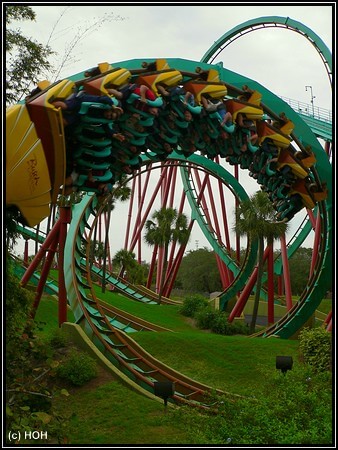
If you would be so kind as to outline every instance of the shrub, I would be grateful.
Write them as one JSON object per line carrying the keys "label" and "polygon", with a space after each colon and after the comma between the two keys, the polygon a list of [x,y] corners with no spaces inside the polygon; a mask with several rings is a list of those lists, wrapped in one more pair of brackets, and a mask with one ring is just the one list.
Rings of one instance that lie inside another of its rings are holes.
{"label": "shrub", "polygon": [[60,365],[57,369],[57,375],[61,378],[65,379],[73,384],[77,386],[81,386],[97,376],[97,368],[96,361],[88,355],[82,352],[78,352],[72,351],[67,357]]}
{"label": "shrub", "polygon": [[223,312],[217,312],[217,314],[215,314],[213,323],[211,325],[211,330],[215,333],[225,335],[229,335],[231,334],[230,329],[230,323],[228,322],[228,318],[226,314]]}
{"label": "shrub", "polygon": [[208,300],[204,297],[200,295],[196,294],[197,295],[192,295],[183,299],[183,304],[180,309],[180,313],[185,316],[190,317],[195,317],[196,313],[207,306],[208,304]]}
{"label": "shrub", "polygon": [[211,330],[218,317],[219,313],[219,312],[214,310],[209,307],[205,307],[197,312],[195,316],[197,326],[202,329],[209,329]]}
{"label": "shrub", "polygon": [[332,338],[331,333],[327,332],[324,328],[316,328],[312,329],[306,328],[299,333],[299,345],[300,357],[303,362],[313,367],[313,369],[319,372],[330,370],[331,366],[331,340]]}
{"label": "shrub", "polygon": [[228,336],[238,334],[246,335],[249,334],[249,328],[246,324],[237,322],[231,322],[233,323],[228,322],[228,315],[223,312],[219,312],[215,317],[215,319],[211,326],[211,330],[217,334],[228,335]]}
{"label": "shrub", "polygon": [[66,347],[67,343],[67,338],[66,334],[60,329],[58,328],[54,330],[53,331],[53,332],[49,338],[49,343],[52,348],[57,349]]}
{"label": "shrub", "polygon": [[228,444],[232,448],[243,446],[260,446],[264,447],[287,446],[302,446],[307,449],[313,446],[329,446],[332,442],[332,383],[330,373],[314,373],[311,367],[299,365],[284,376],[273,368],[267,369],[263,365],[259,370],[262,382],[258,384],[252,396],[233,398],[215,395],[213,400],[218,403],[216,414],[204,410],[196,414],[194,409],[186,407],[179,408],[174,413],[180,423],[184,423],[185,428],[193,440],[194,444],[205,444],[224,447]]}

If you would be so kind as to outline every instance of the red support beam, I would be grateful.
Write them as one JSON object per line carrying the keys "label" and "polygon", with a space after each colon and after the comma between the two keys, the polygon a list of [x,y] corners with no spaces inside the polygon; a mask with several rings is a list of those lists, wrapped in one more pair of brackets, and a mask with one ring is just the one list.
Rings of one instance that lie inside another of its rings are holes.
{"label": "red support beam", "polygon": [[324,322],[326,324],[328,324],[332,318],[332,309],[327,315]]}
{"label": "red support beam", "polygon": [[[140,172],[138,179],[138,210],[141,211],[142,209],[142,197],[141,193],[142,183],[142,175]],[[138,241],[137,252],[137,260],[140,265],[142,258],[142,251],[141,240],[139,237]]]}
{"label": "red support beam", "polygon": [[172,179],[170,196],[169,203],[169,207],[173,207],[174,201],[175,190],[176,186],[177,172],[177,166],[173,166]]}
{"label": "red support beam", "polygon": [[[239,265],[240,262],[240,237],[238,233],[236,233],[236,258]],[[239,170],[238,165],[235,165],[234,168],[234,175],[236,180],[239,181]],[[235,204],[236,211],[239,205],[239,201],[237,197],[236,196],[235,203]]]}
{"label": "red support beam", "polygon": [[155,267],[157,256],[158,247],[159,246],[155,245],[153,251],[152,257],[149,269],[148,277],[146,286],[149,290],[151,288],[153,275]]}
{"label": "red support beam", "polygon": [[319,246],[321,238],[321,220],[319,212],[316,219],[315,234],[313,248],[312,257],[310,269],[310,276],[313,274],[319,253]]}
{"label": "red support beam", "polygon": [[172,177],[173,167],[168,165],[169,164],[164,164],[162,168],[164,175],[162,187],[161,192],[162,190],[162,196],[161,207],[166,207],[168,202],[169,193],[171,182]]}
{"label": "red support beam", "polygon": [[136,181],[136,177],[134,177],[132,182],[131,195],[129,203],[128,217],[127,221],[125,239],[124,248],[126,249],[128,248],[128,244],[130,231],[131,224],[132,212],[134,197]]}
{"label": "red support beam", "polygon": [[141,234],[143,226],[153,205],[155,199],[161,186],[164,175],[165,174],[161,174],[160,178],[153,192],[153,194],[150,200],[147,208],[143,216],[142,220],[140,220],[138,226],[136,226],[134,232],[132,240],[130,245],[129,250],[133,251],[134,248]]}
{"label": "red support beam", "polygon": [[60,217],[61,223],[59,231],[59,259],[58,282],[58,287],[59,291],[58,296],[59,305],[58,310],[58,318],[59,328],[62,324],[67,321],[67,293],[65,284],[64,269],[64,251],[67,233],[67,227],[71,220],[71,207],[60,207]]}
{"label": "red support beam", "polygon": [[332,317],[328,324],[326,328],[327,331],[330,332],[332,331]]}
{"label": "red support beam", "polygon": [[[176,247],[176,242],[173,242],[171,246],[170,253],[168,260],[167,270],[167,274],[169,274],[171,267],[173,263],[174,256]],[[179,214],[183,212],[184,203],[186,198],[185,192],[183,191],[182,193],[180,205],[178,211]]]}
{"label": "red support beam", "polygon": [[268,275],[268,324],[273,324],[274,322],[274,260],[273,249],[273,245],[272,243],[269,247],[268,260],[268,267],[267,271]]}
{"label": "red support beam", "polygon": [[332,144],[328,141],[325,141],[325,151],[329,158],[331,157]]}
{"label": "red support beam", "polygon": [[158,258],[157,267],[156,280],[156,284],[155,289],[156,293],[159,293],[160,292],[162,276],[163,271],[164,259],[164,249],[163,247],[159,247],[158,250]]}
{"label": "red support beam", "polygon": [[[113,271],[112,264],[111,251],[109,242],[109,238],[108,240],[107,247],[107,253],[106,257],[108,260],[108,269],[111,273]],[[109,213],[105,212],[105,228],[109,230],[109,219],[108,214]]]}
{"label": "red support beam", "polygon": [[285,237],[285,235],[280,236],[283,269],[283,275],[284,281],[285,291],[286,305],[288,311],[292,308],[292,299],[291,286],[290,273],[287,252],[287,247]]}
{"label": "red support beam", "polygon": [[[195,174],[197,182],[198,188],[199,186],[200,192],[198,198],[198,203],[202,203],[204,209],[203,210],[210,226],[212,227],[211,217],[210,216],[208,206],[204,194],[205,186],[208,189],[211,202],[211,206],[213,215],[217,217],[216,211],[215,210],[215,206],[212,198],[212,194],[210,186],[209,174],[206,174],[202,185],[199,175],[198,170],[195,169]],[[227,274],[227,267],[225,270],[225,265],[216,254],[216,260],[220,275],[223,288],[227,287],[230,284],[229,277]],[[217,221],[218,231],[219,232],[215,232],[215,233],[220,243],[222,243],[222,239],[221,239],[219,227]]]}
{"label": "red support beam", "polygon": [[[183,258],[186,247],[186,243],[185,245],[181,245],[176,256],[175,260],[172,265],[170,270],[168,273],[164,283],[164,296],[169,297],[170,297],[171,292],[178,272],[181,262]],[[194,220],[192,220],[189,225],[188,228],[190,234],[194,223]]]}
{"label": "red support beam", "polygon": [[37,253],[27,269],[20,282],[21,286],[25,286],[28,282],[35,271],[48,250],[50,246],[58,237],[61,224],[60,217],[46,238],[44,242]]}
{"label": "red support beam", "polygon": [[[235,317],[239,317],[243,311],[245,306],[257,280],[257,275],[258,269],[256,265],[251,275],[237,301],[233,309],[229,315],[228,320],[230,323]],[[266,261],[269,251],[267,247],[264,252],[263,259],[264,263]]]}
{"label": "red support beam", "polygon": [[282,275],[278,275],[278,280],[277,278],[278,284],[278,294],[279,296],[283,296],[284,294],[284,286],[283,279]]}
{"label": "red support beam", "polygon": [[[220,245],[224,245],[223,242],[222,238],[219,224],[212,191],[210,182],[210,178],[208,175],[207,188],[211,205],[211,209],[214,221],[216,235],[220,244]],[[220,257],[217,257],[219,266],[220,268],[221,278],[223,290],[230,285],[230,277],[228,268],[224,262],[222,261]]]}
{"label": "red support beam", "polygon": [[55,235],[53,240],[50,244],[48,251],[47,257],[45,259],[43,266],[38,284],[36,289],[34,302],[32,307],[31,316],[34,319],[39,305],[45,284],[56,252],[59,240],[59,236]]}
{"label": "red support beam", "polygon": [[29,243],[28,239],[25,239],[24,252],[24,266],[27,267],[28,267],[29,263],[28,262],[28,257]]}
{"label": "red support beam", "polygon": [[316,225],[316,219],[312,210],[307,208],[307,213],[313,229],[315,229]]}

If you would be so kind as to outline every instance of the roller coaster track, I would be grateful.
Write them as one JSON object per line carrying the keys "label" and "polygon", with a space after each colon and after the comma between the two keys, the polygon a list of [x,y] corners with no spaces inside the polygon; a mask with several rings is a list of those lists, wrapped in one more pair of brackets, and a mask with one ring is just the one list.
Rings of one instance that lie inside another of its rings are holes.
{"label": "roller coaster track", "polygon": [[[127,333],[132,333],[138,331],[163,331],[170,332],[171,330],[149,322],[132,315],[109,304],[99,299],[97,299],[105,315],[108,316],[110,322],[114,327]],[[46,294],[58,296],[59,292],[57,281],[53,279],[48,279],[44,285],[44,290]],[[17,276],[22,277],[26,270],[21,260],[12,255],[11,258],[14,268],[14,272]],[[41,277],[39,272],[34,272],[30,280],[33,285],[38,285]],[[32,237],[37,235],[24,227],[20,227],[22,233],[27,236],[29,235]],[[92,266],[92,271],[96,274],[100,274],[100,270],[94,272]],[[39,241],[43,242],[44,238],[40,237]],[[135,300],[134,296],[130,296]]]}
{"label": "roller coaster track", "polygon": [[247,21],[233,28],[227,32],[213,44],[203,56],[201,59],[202,62],[208,62],[212,63],[219,54],[230,44],[245,34],[261,29],[274,28],[283,28],[298,33],[304,37],[314,46],[324,65],[332,86],[332,55],[320,37],[309,28],[299,22],[288,17],[268,16]]}
{"label": "roller coaster track", "polygon": [[[283,319],[264,332],[264,336],[276,335],[282,337],[290,337],[301,324],[300,316],[308,314],[311,309],[310,303],[318,305],[320,300],[315,296],[318,295],[322,298],[325,294],[323,287],[325,283],[325,277],[331,279],[332,273],[330,264],[332,231],[331,216],[332,200],[331,193],[327,202],[321,205],[320,217],[321,221],[321,243],[320,256],[317,262],[317,272],[311,277],[316,279],[309,282],[300,299]],[[291,19],[283,17],[270,16],[250,20],[239,25],[228,31],[211,46],[201,59],[202,62],[213,62],[218,55],[231,43],[244,35],[259,29],[281,27],[296,32],[303,36],[314,46],[324,65],[332,86],[332,55],[321,38],[310,29],[301,23]],[[296,125],[292,135],[297,143],[301,141],[295,137],[300,135],[303,144],[310,143],[314,146],[317,137],[332,141],[332,124],[329,120],[325,121],[312,117],[308,114],[300,114],[293,109],[284,100],[280,99],[284,104],[284,108],[278,100],[271,97],[266,93],[264,97],[265,105],[273,111],[284,111]],[[325,168],[319,170],[324,181],[327,174],[328,182],[332,185],[332,175],[327,158],[317,140],[316,145],[316,157],[320,156],[321,162]],[[294,240],[293,251],[300,246],[302,239],[311,228],[309,221],[298,234],[298,239]],[[327,236],[323,235],[323,225]],[[234,85],[238,86],[237,80],[234,80]],[[242,83],[246,84],[244,77]],[[251,87],[256,83],[250,83]],[[225,78],[230,81],[230,77]]]}
{"label": "roller coaster track", "polygon": [[[332,167],[317,138],[319,131],[312,131],[311,127],[315,128],[315,124],[310,124],[285,102],[255,81],[226,69],[220,64],[215,65],[207,63],[217,50],[217,56],[228,44],[242,35],[258,28],[281,26],[304,35],[316,48],[324,63],[331,82],[331,56],[322,42],[313,32],[303,25],[288,18],[269,17],[252,20],[235,28],[219,39],[203,57],[201,62],[179,59],[168,59],[169,65],[184,74],[195,74],[197,66],[202,70],[215,69],[219,74],[219,78],[227,88],[229,96],[236,97],[244,84],[262,94],[264,101],[261,106],[270,117],[275,118],[283,111],[295,126],[291,137],[301,149],[310,146],[316,158],[316,164],[311,169],[311,173],[319,185],[325,182],[329,186],[327,199],[317,203],[317,215],[320,220],[320,238],[318,255],[315,266],[306,287],[299,300],[283,318],[260,334],[265,337],[274,336],[285,338],[292,337],[312,315],[324,296],[331,283],[332,270]],[[100,304],[94,291],[91,276],[93,269],[90,264],[90,243],[95,222],[100,212],[97,208],[97,199],[95,195],[86,195],[81,202],[73,207],[73,216],[67,237],[64,261],[64,273],[68,299],[77,322],[100,351],[121,371],[147,391],[154,393],[154,383],[158,381],[171,381],[175,383],[174,402],[209,405],[208,395],[211,391],[210,387],[194,381],[159,362],[144,350],[114,323],[114,319],[104,305]],[[184,163],[189,162],[200,165],[212,174],[226,180],[227,176],[220,166],[201,156],[191,155],[188,159],[172,155]],[[207,225],[201,214],[196,209],[196,191],[189,181],[190,198],[195,218],[206,232],[210,241],[215,242],[215,234]],[[247,259],[232,286],[233,292],[246,282],[252,270],[251,256],[254,243],[252,243],[247,255]],[[291,247],[294,252],[310,229],[306,224],[297,232]],[[138,71],[145,59],[119,62],[114,65]],[[125,292],[124,283],[108,276],[108,281]],[[80,73],[70,78],[75,81],[81,79],[84,74]],[[216,250],[225,257],[225,251],[215,245]],[[236,270],[231,260],[227,259],[229,266]],[[139,300],[147,296],[139,293]],[[223,303],[227,301],[227,292],[223,298]],[[94,216],[94,224],[89,222]],[[136,291],[131,294],[135,299]],[[142,158],[145,165],[147,158]],[[184,171],[183,178],[188,176]],[[125,330],[131,331],[126,325]],[[161,305],[154,305],[155,309]]]}
{"label": "roller coaster track", "polygon": [[[240,268],[237,262],[233,260],[230,254],[224,245],[217,236],[215,231],[206,218],[200,206],[195,186],[191,176],[191,171],[181,166],[181,174],[185,191],[193,213],[193,217],[198,223],[204,235],[213,249],[216,253],[237,278],[235,282],[220,295],[220,303],[221,309],[224,309],[224,305],[242,289],[246,281],[253,269],[256,262],[257,242],[251,242],[248,248],[248,254],[245,271],[241,275],[239,279]],[[305,218],[287,244],[287,256],[289,260],[305,240],[312,229],[311,222]],[[223,181],[226,180],[226,184],[232,186],[233,193],[239,194],[239,200],[243,201],[247,196],[245,192],[242,192],[242,187],[232,175],[224,169]],[[283,271],[283,266],[281,254],[275,258],[274,267],[274,274],[281,275]],[[261,298],[267,301],[267,293],[263,288],[261,291]],[[263,275],[263,282],[266,281],[266,275]]]}
{"label": "roller coaster track", "polygon": [[[104,310],[96,298],[90,277],[91,269],[88,256],[90,251],[90,234],[87,240],[86,254],[83,253],[83,235],[86,228],[90,228],[89,219],[92,214],[96,217],[96,206],[97,198],[93,195],[86,195],[81,202],[73,207],[73,218],[67,235],[64,270],[68,299],[77,323],[81,326],[97,348],[123,373],[149,392],[154,393],[154,383],[161,381],[170,381],[175,383],[175,393],[170,401],[181,403],[187,403],[206,407],[213,406],[207,396],[214,390],[204,384],[197,382],[170,368],[154,358],[143,349],[125,333],[114,326],[106,315]],[[220,394],[226,394],[221,391],[216,391]],[[85,265],[79,261],[86,261]],[[161,307],[157,304],[156,309]]]}
{"label": "roller coaster track", "polygon": [[[181,167],[181,174],[185,192],[193,213],[192,218],[196,220],[209,243],[215,252],[232,272],[235,276],[234,280],[223,293],[219,295],[220,301],[220,309],[223,310],[227,302],[232,298],[242,289],[253,270],[256,262],[256,256],[258,248],[257,240],[249,242],[247,252],[244,263],[242,268],[232,259],[227,249],[217,236],[215,230],[211,228],[211,225],[206,218],[200,207],[198,197],[194,183],[191,177],[191,172],[184,167]],[[210,168],[214,168],[217,172],[222,173],[222,181],[232,188],[232,192],[236,194],[237,198],[242,201],[248,198],[243,188],[233,176],[223,168],[220,170],[218,165],[209,160],[207,164]],[[204,163],[200,160],[200,165]],[[190,162],[193,159],[189,158]],[[264,298],[264,291],[262,294]]]}
{"label": "roller coaster track", "polygon": [[[328,198],[322,202],[319,211],[321,222],[321,238],[320,257],[316,264],[322,264],[325,270],[316,270],[311,281],[304,291],[304,297],[302,301],[297,303],[287,316],[287,320],[280,322],[266,331],[267,335],[273,334],[285,338],[291,337],[312,315],[324,296],[331,283],[332,269],[331,261],[332,251],[331,247],[332,233],[332,193],[329,189]],[[214,66],[200,62],[199,66],[203,70],[207,70],[212,67],[217,69],[221,80],[225,82],[230,93],[237,92],[240,87],[246,84],[261,93],[264,100],[261,105],[264,111],[273,117],[277,117],[280,112],[284,112],[295,125],[292,135],[293,140],[302,148],[308,145],[312,148],[317,160],[316,167],[312,169],[315,177],[331,186],[332,182],[332,167],[321,145],[310,128],[302,119],[288,104],[265,88],[257,82],[246,77],[230,71],[218,65]],[[169,67],[174,67],[181,71],[191,73],[196,69],[196,63],[186,60],[168,59]],[[135,68],[142,63],[138,60],[117,63],[131,69]],[[305,231],[299,230],[299,238],[293,248],[300,244],[304,237],[306,232],[310,231],[310,225],[306,225]],[[301,140],[296,136],[301,136]]]}
{"label": "roller coaster track", "polygon": [[332,142],[332,112],[329,110],[313,106],[308,104],[283,97],[280,97],[292,107],[295,112],[297,112],[304,121],[310,127],[312,131],[317,137],[329,142]]}

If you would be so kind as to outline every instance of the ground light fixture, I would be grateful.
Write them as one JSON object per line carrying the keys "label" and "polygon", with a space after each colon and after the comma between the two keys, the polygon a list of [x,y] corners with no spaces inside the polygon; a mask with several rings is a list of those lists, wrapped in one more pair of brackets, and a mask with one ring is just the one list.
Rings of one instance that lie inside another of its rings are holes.
{"label": "ground light fixture", "polygon": [[165,381],[163,382],[154,382],[154,391],[155,395],[163,399],[165,408],[167,407],[167,404],[168,398],[173,396],[175,391],[175,383],[170,381]]}
{"label": "ground light fixture", "polygon": [[285,376],[285,374],[287,371],[292,369],[293,363],[293,358],[290,356],[276,356],[276,369],[281,370],[281,371]]}

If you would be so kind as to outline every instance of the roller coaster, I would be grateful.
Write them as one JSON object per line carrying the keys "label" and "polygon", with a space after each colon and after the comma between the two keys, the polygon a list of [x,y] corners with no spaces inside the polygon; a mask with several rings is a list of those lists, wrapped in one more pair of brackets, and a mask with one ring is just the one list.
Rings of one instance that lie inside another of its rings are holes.
{"label": "roller coaster", "polygon": [[[59,296],[59,324],[67,320],[66,307],[70,305],[76,321],[99,350],[126,376],[152,394],[157,381],[172,381],[176,384],[172,401],[208,406],[210,388],[175,371],[149,355],[129,335],[139,329],[159,332],[163,330],[108,305],[98,299],[93,286],[92,275],[103,278],[109,286],[134,300],[158,306],[158,295],[151,291],[151,273],[146,287],[134,286],[105,267],[93,266],[90,259],[91,242],[97,240],[98,222],[104,217],[108,236],[112,197],[119,183],[133,182],[124,247],[131,250],[141,246],[141,232],[157,194],[161,192],[161,206],[172,206],[179,173],[183,187],[179,211],[187,200],[191,210],[190,231],[196,222],[215,253],[224,288],[219,298],[220,309],[230,311],[229,322],[242,313],[257,280],[256,256],[258,242],[248,240],[244,263],[232,255],[225,197],[230,192],[234,206],[249,197],[239,179],[239,169],[247,172],[252,182],[266,192],[275,208],[277,220],[288,222],[301,213],[305,216],[291,239],[281,238],[280,256],[273,261],[273,247],[267,247],[264,256],[269,265],[265,275],[269,286],[260,296],[268,302],[269,324],[258,336],[288,338],[293,337],[313,314],[331,286],[332,270],[332,169],[329,156],[332,137],[332,122],[295,110],[286,102],[255,81],[226,69],[221,63],[213,64],[214,60],[225,47],[242,35],[260,28],[278,26],[302,34],[316,49],[324,64],[331,83],[332,57],[322,40],[304,25],[289,18],[267,17],[245,22],[226,33],[210,48],[199,62],[182,59],[132,60],[114,63],[101,63],[86,74],[80,73],[52,84],[44,82],[22,103],[9,107],[6,114],[6,206],[19,210],[23,225],[18,229],[26,239],[37,238],[33,228],[49,216],[55,205],[59,206],[57,220],[47,236],[39,237],[42,246],[29,267],[20,273],[22,286],[35,277],[37,309],[43,289],[47,287]],[[292,302],[288,261],[310,234],[314,233],[313,255],[308,282],[298,301]],[[175,304],[170,293],[186,247],[173,244],[165,277],[163,304]],[[273,318],[274,291],[270,281],[275,274],[284,283],[287,312],[279,321]],[[59,285],[46,286],[49,271],[56,252],[59,260]],[[84,193],[82,200],[71,206],[64,206],[68,178],[72,189]],[[71,113],[55,105],[77,100],[79,105],[74,124],[66,123]],[[144,211],[150,173],[160,170],[160,178]],[[163,253],[154,251],[151,272],[159,258],[158,277],[163,269]],[[137,86],[145,86],[154,96],[143,99]],[[137,212],[133,231],[131,224],[132,209],[136,204]],[[42,272],[37,276],[36,269],[46,255]],[[228,306],[234,297],[237,301],[233,307]],[[216,189],[220,208],[215,205]],[[89,171],[96,182],[88,181]],[[104,97],[110,100],[105,103],[98,101]],[[326,142],[324,149],[319,139]]]}

